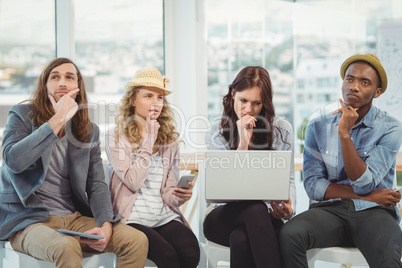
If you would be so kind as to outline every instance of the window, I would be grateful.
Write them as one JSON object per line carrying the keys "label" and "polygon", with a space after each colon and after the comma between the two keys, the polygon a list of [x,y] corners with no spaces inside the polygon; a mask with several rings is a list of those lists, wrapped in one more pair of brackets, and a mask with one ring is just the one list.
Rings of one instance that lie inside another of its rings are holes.
{"label": "window", "polygon": [[55,27],[54,0],[27,1],[21,0],[2,0],[0,3],[0,94],[30,94],[34,86],[35,82],[43,67],[47,62],[55,56]]}
{"label": "window", "polygon": [[297,88],[300,89],[304,89],[305,87],[305,80],[301,79],[298,79],[297,82]]}
{"label": "window", "polygon": [[[13,0],[0,0],[0,115],[0,141],[1,143],[4,128],[7,120],[7,114],[12,105],[29,98],[34,88],[37,79],[44,66],[55,57],[55,23],[54,0],[39,0],[35,1]],[[1,147],[0,145],[0,163],[2,158]]]}
{"label": "window", "polygon": [[320,88],[328,88],[330,85],[330,79],[325,77],[323,78],[317,78],[317,87]]}
{"label": "window", "polygon": [[297,102],[300,104],[304,103],[304,98],[305,96],[301,94],[298,94],[297,97]]}
{"label": "window", "polygon": [[240,0],[206,0],[206,7],[208,55],[208,97],[208,102],[216,102],[216,105],[207,105],[217,109],[207,111],[210,119],[222,114],[222,96],[227,94],[228,86],[233,80],[236,74],[244,67],[251,65],[257,65],[265,67],[271,75],[275,97],[274,102],[276,109],[280,115],[290,120],[293,116],[291,93],[294,81],[290,74],[293,67],[292,14],[292,2],[258,0],[254,1]]}
{"label": "window", "polygon": [[218,98],[209,98],[209,102],[219,101],[213,111],[209,111],[209,116],[220,115],[222,110],[221,96],[227,92],[227,87],[241,68],[250,65],[259,65],[267,69],[271,75],[274,92],[276,88],[288,88],[282,91],[288,98],[282,95],[279,101],[275,95],[273,101],[278,115],[287,118],[297,130],[305,120],[306,107],[294,92],[307,91],[325,94],[318,98],[306,95],[304,101],[309,103],[309,115],[313,114],[328,100],[333,101],[333,96],[337,96],[342,82],[339,73],[339,68],[344,59],[355,53],[377,53],[378,22],[402,18],[402,2],[395,0],[354,0],[286,1],[274,0],[270,1],[258,0],[253,1],[243,0],[206,0],[207,8],[208,75],[209,79],[208,95]]}
{"label": "window", "polygon": [[132,79],[136,70],[142,67],[152,66],[157,68],[164,74],[163,18],[163,0],[117,0],[113,1],[105,0],[88,0],[84,1],[75,1],[75,61],[83,74],[90,102],[94,105],[90,111],[90,119],[98,124],[101,132],[102,158],[107,159],[104,148],[105,131],[115,124],[116,107],[124,93],[124,84]]}
{"label": "window", "polygon": [[331,97],[330,94],[318,94],[317,97],[317,102],[322,104],[322,106],[324,106],[330,102],[331,101]]}
{"label": "window", "polygon": [[124,83],[132,79],[136,70],[141,67],[152,66],[158,68],[163,75],[164,70],[163,25],[163,0],[144,1],[140,0],[117,0],[113,1],[103,0],[87,0],[85,1],[75,1],[75,16],[76,62],[85,75],[90,96],[117,94],[120,98],[124,90]]}
{"label": "window", "polygon": [[[82,72],[88,91],[89,101],[98,106],[94,109],[90,109],[91,119],[100,125],[102,131],[114,123],[115,103],[118,103],[124,91],[124,84],[131,79],[138,68],[148,66],[154,66],[164,73],[163,18],[163,0],[117,0],[113,1],[101,0],[93,0],[79,1],[69,0],[75,2],[71,7],[75,10],[70,14],[75,14],[75,28],[71,29],[75,38],[75,55],[71,56]],[[55,10],[55,0],[39,0],[35,1],[13,0],[0,0],[0,111],[2,115],[6,115],[12,105],[29,98],[35,86],[37,78],[48,62],[56,57]],[[0,133],[2,134],[8,116],[2,116],[0,120]],[[57,10],[63,15],[69,10]],[[102,139],[105,134],[101,133]]]}

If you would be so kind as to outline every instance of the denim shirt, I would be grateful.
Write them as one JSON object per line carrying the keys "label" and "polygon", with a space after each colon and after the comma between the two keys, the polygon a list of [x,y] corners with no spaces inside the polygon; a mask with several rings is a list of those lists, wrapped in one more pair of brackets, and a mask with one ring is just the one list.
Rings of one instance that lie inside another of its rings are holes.
{"label": "denim shirt", "polygon": [[[395,173],[396,159],[402,140],[402,127],[399,121],[385,112],[380,110],[373,105],[363,119],[355,126],[350,131],[351,138],[356,149],[362,160],[366,163],[367,167],[364,173],[355,181],[351,181],[348,177],[344,167],[340,141],[337,130],[340,114],[333,115],[329,114],[320,116],[310,121],[306,129],[304,153],[303,173],[305,189],[310,199],[318,201],[324,201],[324,196],[327,188],[330,183],[334,183],[346,185],[353,187],[354,192],[359,195],[365,195],[377,189],[393,189],[393,185]],[[353,199],[356,211],[363,210],[380,205],[374,202],[366,201],[358,199]],[[400,215],[398,209],[396,209],[399,221]],[[333,199],[327,201],[332,202],[341,199]]]}

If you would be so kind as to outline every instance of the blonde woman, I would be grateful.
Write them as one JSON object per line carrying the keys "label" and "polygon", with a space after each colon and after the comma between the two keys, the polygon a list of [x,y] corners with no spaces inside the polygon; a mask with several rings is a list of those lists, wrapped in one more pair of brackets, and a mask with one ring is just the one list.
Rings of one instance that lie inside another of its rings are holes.
{"label": "blonde woman", "polygon": [[175,128],[171,109],[165,97],[172,92],[166,90],[167,81],[156,68],[148,67],[137,71],[132,81],[126,83],[126,92],[122,99],[120,110],[116,118],[116,127],[109,130],[106,136],[106,150],[111,168],[111,178],[110,185],[113,207],[115,212],[124,216],[123,222],[145,233],[149,241],[149,247],[148,258],[155,262],[158,267],[176,267],[189,268],[198,266],[200,252],[197,240],[179,209],[180,206],[191,198],[193,186],[192,182],[188,182],[190,188],[184,189],[176,187],[179,179],[179,157],[178,134]]}

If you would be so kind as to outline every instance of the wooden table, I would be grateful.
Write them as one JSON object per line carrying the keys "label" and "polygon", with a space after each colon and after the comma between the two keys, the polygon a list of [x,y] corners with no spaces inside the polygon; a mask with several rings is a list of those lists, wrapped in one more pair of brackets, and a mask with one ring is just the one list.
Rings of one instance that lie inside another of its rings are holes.
{"label": "wooden table", "polygon": [[396,162],[396,171],[402,171],[402,153],[400,153],[397,155]]}

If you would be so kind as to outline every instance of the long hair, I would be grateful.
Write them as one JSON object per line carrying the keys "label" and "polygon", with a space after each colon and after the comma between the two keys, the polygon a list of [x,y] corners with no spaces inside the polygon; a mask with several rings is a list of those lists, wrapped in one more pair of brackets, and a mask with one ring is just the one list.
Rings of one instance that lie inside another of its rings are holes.
{"label": "long hair", "polygon": [[273,122],[275,115],[275,109],[272,100],[272,87],[269,73],[264,68],[257,66],[249,66],[244,68],[238,73],[233,82],[229,86],[229,91],[223,98],[223,114],[220,125],[220,132],[228,143],[231,150],[237,149],[239,142],[239,136],[236,121],[239,119],[236,114],[234,108],[234,104],[233,93],[240,92],[250,88],[257,87],[261,89],[262,109],[260,113],[256,118],[257,119],[256,126],[253,130],[253,135],[248,149],[259,150],[273,150]]}
{"label": "long hair", "polygon": [[90,121],[86,105],[88,102],[83,78],[77,66],[68,58],[56,58],[48,64],[39,77],[34,91],[30,100],[34,107],[33,114],[33,121],[35,125],[40,126],[49,120],[55,113],[53,106],[48,97],[47,82],[51,72],[55,68],[63,64],[70,63],[74,65],[77,71],[79,92],[75,99],[79,107],[78,110],[71,120],[71,129],[75,138],[80,141],[86,143],[87,141],[87,137],[92,130],[92,124]]}
{"label": "long hair", "polygon": [[[120,108],[115,120],[116,124],[115,130],[117,141],[120,135],[124,134],[128,141],[131,143],[133,151],[139,147],[139,144],[142,138],[140,130],[139,124],[135,118],[135,109],[132,105],[132,101],[135,100],[138,93],[141,88],[147,88],[142,86],[128,87],[122,99]],[[175,124],[173,117],[173,113],[165,96],[163,99],[163,107],[160,115],[157,119],[160,125],[155,143],[158,146],[168,145],[179,140],[179,133],[176,131]]]}

